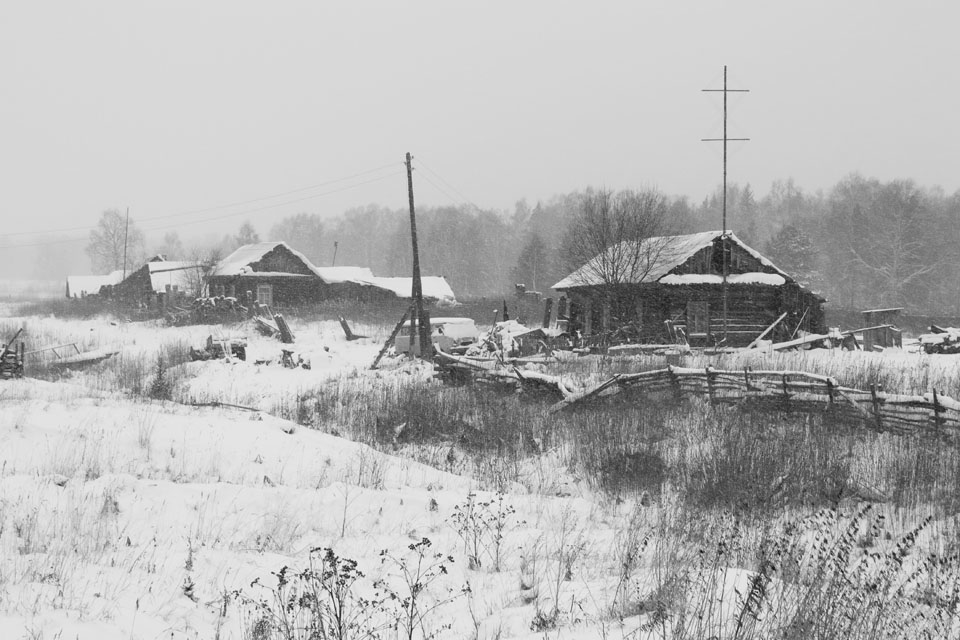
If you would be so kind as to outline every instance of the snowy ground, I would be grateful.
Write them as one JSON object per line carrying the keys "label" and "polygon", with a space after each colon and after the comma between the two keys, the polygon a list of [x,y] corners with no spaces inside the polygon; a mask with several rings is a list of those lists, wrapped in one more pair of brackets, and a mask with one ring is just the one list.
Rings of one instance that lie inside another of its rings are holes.
{"label": "snowy ground", "polygon": [[[397,569],[380,562],[381,549],[403,558],[409,544],[429,537],[433,549],[455,557],[447,575],[430,587],[439,594],[468,585],[471,590],[429,615],[428,630],[450,625],[441,637],[526,637],[539,610],[551,611],[558,597],[564,623],[577,625],[565,637],[582,637],[585,630],[636,625],[636,620],[614,623],[608,614],[616,574],[612,550],[615,532],[624,526],[630,510],[627,505],[603,505],[583,497],[505,496],[517,513],[506,518],[502,570],[471,569],[450,516],[475,488],[473,481],[257,412],[143,401],[91,384],[94,374],[76,374],[56,383],[29,379],[3,383],[0,419],[0,638],[242,638],[252,620],[228,593],[249,589],[255,577],[273,585],[271,573],[286,565],[303,568],[310,548],[332,547],[340,556],[357,560],[369,583]],[[371,339],[348,344],[331,322],[298,333],[297,351],[310,359],[312,368],[291,370],[252,361],[279,356],[279,342],[250,334],[249,361],[188,363],[190,390],[199,398],[251,404],[265,410],[281,391],[325,378],[361,375],[380,347]],[[126,357],[156,350],[175,330],[95,321],[61,324],[58,320],[28,321],[33,335],[89,335],[89,345],[120,344]],[[559,569],[557,531],[578,547],[569,580],[551,580]],[[369,373],[373,381],[394,375],[427,375],[427,368],[390,364],[386,372]],[[176,330],[180,340],[200,345],[210,327]]]}
{"label": "snowy ground", "polygon": [[[200,346],[217,328],[114,323],[106,319],[70,322],[53,319],[21,319],[33,344],[82,339],[84,347],[120,346],[125,365],[108,364],[52,382],[29,380],[2,383],[0,421],[0,638],[140,639],[249,638],[256,618],[233,594],[238,591],[255,598],[267,593],[250,586],[256,578],[270,586],[281,567],[305,568],[311,548],[331,547],[340,557],[355,559],[366,577],[358,583],[358,593],[371,594],[378,577],[396,586],[402,567],[381,560],[381,551],[411,563],[409,545],[428,537],[434,551],[454,559],[421,596],[425,604],[456,596],[425,616],[422,630],[439,638],[544,638],[543,618],[558,614],[549,638],[645,638],[637,629],[651,618],[638,604],[663,577],[656,557],[669,558],[669,539],[644,552],[640,539],[661,525],[666,507],[609,501],[567,482],[561,495],[526,485],[506,495],[500,570],[496,570],[491,542],[480,544],[481,566],[472,566],[455,518],[473,492],[477,503],[495,498],[471,480],[268,415],[298,390],[337,380],[370,385],[392,384],[399,378],[429,379],[430,367],[392,359],[378,372],[367,371],[387,328],[353,327],[373,338],[348,343],[335,322],[297,325],[296,355],[310,362],[311,368],[285,369],[278,365],[281,343],[240,328],[249,341],[247,362],[189,362],[172,370],[182,395],[200,402],[220,401],[251,407],[253,411],[146,401],[115,390],[115,376],[142,360],[148,367],[167,344]],[[735,567],[717,567],[714,614],[719,628],[733,620],[739,593],[748,593],[750,574]],[[619,585],[625,552],[640,548],[642,559]],[[563,476],[558,464],[545,456],[540,472]]]}

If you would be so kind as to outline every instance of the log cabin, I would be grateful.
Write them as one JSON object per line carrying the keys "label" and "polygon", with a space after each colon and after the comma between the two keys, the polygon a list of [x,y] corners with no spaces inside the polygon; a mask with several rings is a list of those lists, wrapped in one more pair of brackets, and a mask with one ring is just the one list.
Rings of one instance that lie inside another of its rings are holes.
{"label": "log cabin", "polygon": [[233,297],[243,300],[247,300],[247,291],[259,304],[287,306],[319,301],[324,297],[324,283],[307,257],[284,242],[273,241],[243,245],[218,263],[207,277],[208,295]]}
{"label": "log cabin", "polygon": [[[823,310],[824,298],[809,290],[730,232],[711,231],[694,234],[648,238],[639,242],[625,242],[609,247],[552,287],[565,297],[569,329],[579,331],[590,341],[607,344],[629,342],[664,344],[676,341],[678,329],[693,346],[747,346],[782,315],[787,314],[764,338],[776,341],[786,339],[800,331],[822,333],[826,330]],[[724,249],[726,253],[726,285],[723,277]]]}
{"label": "log cabin", "polygon": [[[349,266],[317,267],[303,254],[281,241],[243,245],[220,262],[207,277],[209,295],[235,297],[246,300],[247,292],[259,303],[271,306],[295,306],[333,299],[351,299],[371,302],[411,297],[412,278],[376,277],[369,268]],[[455,304],[453,292],[443,276],[423,276],[422,281],[424,299]]]}

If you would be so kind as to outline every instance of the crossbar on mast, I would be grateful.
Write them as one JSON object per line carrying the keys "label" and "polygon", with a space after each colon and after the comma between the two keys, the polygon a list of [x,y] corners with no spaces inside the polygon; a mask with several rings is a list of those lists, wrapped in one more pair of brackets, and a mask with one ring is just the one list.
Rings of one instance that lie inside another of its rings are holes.
{"label": "crossbar on mast", "polygon": [[724,65],[724,83],[722,89],[703,89],[702,92],[723,92],[723,138],[708,138],[700,140],[710,142],[723,141],[723,172],[722,217],[721,249],[722,257],[722,288],[723,310],[723,341],[727,342],[728,332],[728,303],[727,288],[728,266],[727,261],[728,257],[727,242],[728,233],[727,224],[727,145],[728,141],[749,141],[749,138],[729,138],[727,134],[728,93],[745,93],[751,91],[747,89],[729,89],[727,85],[727,65]]}

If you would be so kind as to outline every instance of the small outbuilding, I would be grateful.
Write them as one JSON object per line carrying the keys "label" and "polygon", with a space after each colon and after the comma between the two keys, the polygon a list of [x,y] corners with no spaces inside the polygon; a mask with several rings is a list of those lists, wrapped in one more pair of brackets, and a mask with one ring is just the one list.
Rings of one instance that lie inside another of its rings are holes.
{"label": "small outbuilding", "polygon": [[167,261],[163,255],[156,255],[139,268],[131,272],[121,281],[112,287],[112,296],[122,302],[152,307],[155,303],[163,307],[165,302],[183,296],[195,296],[202,285],[202,265],[193,261]]}
{"label": "small outbuilding", "polygon": [[[802,286],[791,276],[729,232],[712,231],[693,234],[649,238],[640,242],[620,243],[609,248],[552,287],[567,298],[568,327],[605,342],[667,343],[673,341],[676,330],[682,331],[692,345],[746,346],[782,315],[787,314],[765,338],[776,340],[786,339],[800,331],[822,333],[826,330],[823,310],[824,298]],[[723,276],[724,250],[726,254],[726,285]]]}
{"label": "small outbuilding", "polygon": [[105,275],[68,275],[66,281],[66,298],[81,298],[93,295],[99,295],[103,291],[107,290],[121,281],[124,274],[123,270],[117,270]]}

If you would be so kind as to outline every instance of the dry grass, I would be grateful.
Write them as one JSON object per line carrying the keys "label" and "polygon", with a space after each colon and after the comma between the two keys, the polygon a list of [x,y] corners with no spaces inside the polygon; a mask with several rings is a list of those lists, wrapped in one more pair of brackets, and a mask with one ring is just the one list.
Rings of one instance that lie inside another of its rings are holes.
{"label": "dry grass", "polygon": [[[540,493],[544,503],[557,494],[584,495],[603,505],[613,533],[606,545],[584,543],[596,523],[561,514],[536,525],[552,532],[509,554],[503,566],[530,599],[540,630],[576,621],[585,600],[576,588],[605,576],[614,579],[608,590],[592,591],[599,622],[634,615],[637,638],[846,638],[957,637],[960,573],[958,530],[960,467],[958,452],[941,444],[834,423],[828,415],[800,415],[712,406],[703,401],[612,402],[556,414],[548,412],[550,401],[497,385],[440,386],[421,370],[394,364],[379,373],[354,372],[306,381],[275,398],[276,412],[305,426],[331,432],[474,478],[482,489]],[[156,450],[156,422],[134,408],[126,422],[140,455],[137,461],[120,461],[112,448],[113,433],[94,424],[77,425],[71,441],[49,448],[42,472],[79,480],[44,504],[8,489],[2,500],[0,584],[37,582],[33,608],[70,607],[96,614],[90,586],[71,579],[83,562],[149,570],[150,558],[124,555],[114,510],[124,508],[123,491],[111,474],[140,471],[182,481],[222,479],[221,459]],[[892,357],[887,354],[803,352],[688,358],[689,366],[795,370],[831,375],[850,387],[880,384],[888,391],[919,393],[933,389],[960,398],[960,370],[954,357]],[[173,399],[185,400],[177,377],[191,374],[177,363],[188,341],[180,330],[169,330],[153,348],[136,349],[72,378],[97,391],[125,390],[139,397],[149,392],[159,356],[167,366]],[[296,551],[305,529],[294,516],[301,505],[278,500],[262,522],[248,528],[237,544],[256,553]],[[343,492],[331,531],[343,536],[354,526],[353,491],[378,490],[385,482],[380,457],[359,454],[341,480],[355,488]],[[552,373],[600,378],[619,372],[663,368],[662,358],[586,358],[549,366]],[[239,517],[225,515],[213,494],[198,507],[191,543],[212,546]],[[110,334],[27,319],[32,341],[81,340],[92,349],[103,344]],[[354,331],[383,336],[394,321],[355,321]],[[57,542],[72,536],[85,540],[79,554]],[[642,504],[622,515],[618,504]],[[14,464],[2,474],[18,473]]]}

